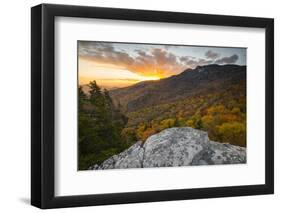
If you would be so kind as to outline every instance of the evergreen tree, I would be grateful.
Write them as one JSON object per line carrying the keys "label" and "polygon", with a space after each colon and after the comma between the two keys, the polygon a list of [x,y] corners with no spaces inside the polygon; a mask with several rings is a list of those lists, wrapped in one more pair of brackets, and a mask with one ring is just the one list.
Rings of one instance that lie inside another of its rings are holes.
{"label": "evergreen tree", "polygon": [[98,164],[102,162],[109,157],[122,151],[127,147],[126,143],[122,140],[121,132],[127,121],[126,117],[115,107],[111,98],[107,90],[102,91],[95,81],[91,81],[89,84],[89,93],[88,97],[79,86],[79,169],[86,169],[90,166],[97,163]]}

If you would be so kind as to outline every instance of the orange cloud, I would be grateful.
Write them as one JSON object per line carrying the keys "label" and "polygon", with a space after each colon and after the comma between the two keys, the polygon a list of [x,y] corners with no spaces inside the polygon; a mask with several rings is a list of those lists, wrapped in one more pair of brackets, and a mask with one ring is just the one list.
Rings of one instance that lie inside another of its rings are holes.
{"label": "orange cloud", "polygon": [[184,70],[187,66],[179,61],[178,57],[164,49],[156,48],[151,49],[148,53],[141,50],[135,50],[137,56],[132,56],[125,52],[117,51],[110,44],[100,43],[95,44],[90,47],[88,45],[87,48],[80,47],[79,55],[81,59],[93,61],[97,63],[101,63],[114,65],[138,74],[145,76],[153,76],[161,78],[176,74]]}
{"label": "orange cloud", "polygon": [[128,52],[121,49],[116,49],[113,43],[101,42],[95,42],[79,41],[79,59],[91,61],[97,64],[105,64],[117,67],[119,70],[124,69],[142,76],[158,78],[162,78],[178,74],[186,69],[206,65],[213,63],[223,64],[224,63],[234,63],[239,59],[237,54],[227,57],[219,58],[220,54],[216,52],[206,49],[205,58],[197,58],[190,56],[182,56],[176,55],[169,51],[169,46],[149,45],[138,46],[133,44],[128,46]]}

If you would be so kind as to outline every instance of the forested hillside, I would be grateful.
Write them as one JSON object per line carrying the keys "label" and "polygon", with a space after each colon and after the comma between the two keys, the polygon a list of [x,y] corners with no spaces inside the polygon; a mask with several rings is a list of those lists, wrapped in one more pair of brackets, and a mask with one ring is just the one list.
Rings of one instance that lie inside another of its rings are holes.
{"label": "forested hillside", "polygon": [[127,143],[133,143],[137,140],[145,141],[147,137],[160,131],[167,128],[188,126],[207,131],[211,139],[220,142],[227,142],[235,145],[246,146],[246,67],[235,65],[218,65],[214,64],[187,70],[178,75],[161,80],[140,83],[130,87],[110,91],[111,96],[115,102],[122,106],[121,108],[128,118],[128,122],[126,126],[122,131],[122,136],[126,139]]}
{"label": "forested hillside", "polygon": [[126,139],[127,143],[133,143],[137,140],[141,140],[144,141],[149,136],[159,132],[164,129],[174,127],[182,127],[187,126],[207,131],[211,140],[222,142],[227,142],[235,145],[246,146],[246,98],[243,94],[245,91],[245,81],[230,86],[223,91],[212,91],[193,96],[170,103],[148,107],[135,111],[127,113],[128,121],[126,128],[123,129],[122,136]]}
{"label": "forested hillside", "polygon": [[169,103],[192,96],[208,93],[211,91],[223,91],[229,87],[227,86],[238,84],[246,79],[246,66],[232,65],[223,65],[211,64],[213,65],[199,66],[194,69],[188,69],[179,74],[163,79],[155,81],[147,81],[141,82],[129,87],[117,89],[109,91],[110,95],[116,104],[120,104],[126,112],[134,111],[145,107],[158,105],[165,103]]}
{"label": "forested hillside", "polygon": [[124,150],[124,149],[128,147],[121,136],[121,132],[127,123],[127,118],[114,106],[110,97],[106,90],[102,91],[95,81],[89,83],[89,93],[86,95],[79,86],[79,117],[78,121],[79,141],[79,169],[86,169],[93,163],[99,164],[109,157]]}
{"label": "forested hillside", "polygon": [[79,90],[79,169],[87,169],[90,165],[99,164],[106,159],[115,154],[119,153],[138,141],[144,142],[148,137],[165,129],[173,127],[191,127],[208,132],[210,139],[214,141],[228,143],[245,147],[246,145],[246,67],[235,65],[208,65],[191,70],[187,70],[178,75],[156,81],[148,81],[136,84],[126,88],[117,89],[110,91],[100,89],[94,80],[88,86],[89,90],[86,94],[80,87]]}

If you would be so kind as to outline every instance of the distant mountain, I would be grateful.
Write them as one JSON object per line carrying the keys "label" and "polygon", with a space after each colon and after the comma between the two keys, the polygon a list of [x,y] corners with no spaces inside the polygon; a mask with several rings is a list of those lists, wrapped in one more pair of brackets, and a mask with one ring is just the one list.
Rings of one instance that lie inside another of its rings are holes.
{"label": "distant mountain", "polygon": [[211,64],[213,65],[199,66],[194,69],[188,69],[177,75],[156,81],[149,81],[141,82],[129,87],[111,90],[110,95],[116,103],[120,104],[128,112],[134,111],[146,107],[154,106],[165,103],[170,103],[177,100],[200,94],[207,92],[223,90],[225,88],[246,80],[246,66],[232,65],[223,65]]}
{"label": "distant mountain", "polygon": [[[81,87],[84,93],[89,94],[89,91],[90,89],[88,84],[83,84],[78,86],[82,86]],[[107,87],[102,85],[98,85],[101,87],[99,88],[105,89],[109,91],[110,90],[114,90],[119,88],[117,87]]]}

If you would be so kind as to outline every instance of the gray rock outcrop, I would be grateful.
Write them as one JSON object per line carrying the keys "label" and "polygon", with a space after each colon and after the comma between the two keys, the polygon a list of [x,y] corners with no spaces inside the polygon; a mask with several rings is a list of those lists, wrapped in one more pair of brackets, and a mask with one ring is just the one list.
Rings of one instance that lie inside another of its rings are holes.
{"label": "gray rock outcrop", "polygon": [[157,134],[150,136],[144,143],[138,142],[126,150],[119,154],[113,156],[106,160],[100,165],[94,165],[88,169],[94,170],[111,169],[138,168],[163,167],[188,166],[193,165],[207,165],[230,164],[235,164],[246,163],[246,148],[232,145],[225,143],[220,143],[209,140],[207,133],[203,131],[187,127],[180,127],[176,128],[172,128],[166,129]]}

